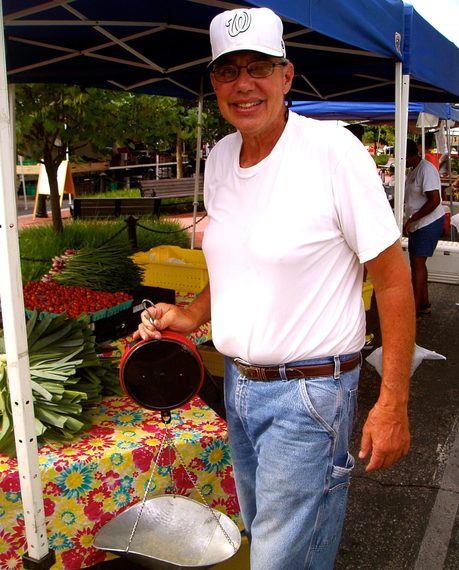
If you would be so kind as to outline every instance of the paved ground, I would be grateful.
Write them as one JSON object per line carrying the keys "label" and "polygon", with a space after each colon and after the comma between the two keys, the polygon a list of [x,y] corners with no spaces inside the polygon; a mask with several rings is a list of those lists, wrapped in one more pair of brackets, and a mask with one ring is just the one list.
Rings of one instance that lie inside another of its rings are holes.
{"label": "paved ground", "polygon": [[[457,570],[459,566],[459,525],[458,514],[459,492],[459,432],[458,428],[459,378],[459,305],[459,288],[455,285],[429,283],[433,314],[418,320],[417,341],[418,345],[446,356],[447,360],[424,360],[415,372],[411,382],[410,416],[412,435],[412,449],[408,456],[389,470],[368,475],[359,461],[356,468],[351,488],[349,506],[341,547],[335,570]],[[357,452],[363,422],[378,393],[379,377],[374,368],[366,364],[362,371],[359,395],[359,409],[352,451]]]}
{"label": "paved ground", "polygon": [[[439,283],[430,283],[432,314],[418,321],[417,341],[418,345],[446,356],[447,360],[424,360],[413,375],[411,388],[410,411],[412,435],[412,449],[408,456],[390,470],[366,475],[363,464],[358,462],[353,479],[342,542],[334,570],[459,570],[459,522],[458,515],[459,493],[459,309],[459,286]],[[374,368],[365,363],[362,371],[353,452],[357,454],[362,424],[378,393],[379,377]],[[141,568],[122,559],[117,562],[102,564],[103,570],[111,568],[130,570]],[[377,321],[374,304],[368,316],[372,329],[377,333]],[[236,570],[248,570],[248,562],[238,559]],[[191,217],[181,219],[185,228],[189,225]],[[200,234],[195,243],[198,248]],[[204,219],[199,234],[206,223]]]}

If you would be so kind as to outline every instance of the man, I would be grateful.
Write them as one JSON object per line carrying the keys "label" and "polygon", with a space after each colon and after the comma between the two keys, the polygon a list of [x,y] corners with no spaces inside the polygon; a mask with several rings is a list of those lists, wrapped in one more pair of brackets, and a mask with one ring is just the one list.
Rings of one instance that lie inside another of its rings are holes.
{"label": "man", "polygon": [[367,264],[377,295],[384,348],[384,371],[379,398],[366,421],[359,457],[370,457],[367,471],[388,467],[409,451],[409,433],[407,411],[409,374],[414,338],[414,314],[409,272],[399,244],[399,233],[372,160],[357,138],[340,127],[331,127],[289,112],[283,103],[292,83],[295,68],[286,58],[280,18],[266,8],[228,11],[218,15],[210,25],[212,52],[211,80],[222,115],[238,130],[217,143],[207,159],[205,175],[205,199],[209,220],[203,243],[211,283],[187,309],[161,303],[143,315],[136,336],[144,339],[159,338],[165,328],[188,334],[212,316],[212,333],[215,346],[225,355],[225,397],[230,445],[241,512],[251,543],[251,570],[332,569],[339,543],[353,458],[348,451],[365,330],[362,290],[363,263]]}
{"label": "man", "polygon": [[445,214],[441,201],[441,180],[437,169],[430,161],[420,158],[418,146],[413,140],[408,140],[406,152],[406,166],[411,169],[406,178],[405,187],[405,211],[406,221],[404,225],[404,235],[408,236],[408,247],[417,317],[431,312],[431,305],[429,301],[428,284],[427,258],[433,255],[444,228]]}

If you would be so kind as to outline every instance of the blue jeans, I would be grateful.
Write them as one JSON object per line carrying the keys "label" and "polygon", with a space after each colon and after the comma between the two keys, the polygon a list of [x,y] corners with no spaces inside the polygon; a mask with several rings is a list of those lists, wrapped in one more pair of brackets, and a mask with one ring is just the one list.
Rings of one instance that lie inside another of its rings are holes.
{"label": "blue jeans", "polygon": [[[333,376],[263,382],[250,380],[243,376],[230,358],[225,358],[225,398],[230,446],[241,513],[251,545],[251,570],[332,570],[342,531],[351,472],[355,461],[348,451],[356,402],[360,367],[346,373],[337,373]],[[312,363],[334,362],[331,357],[306,361]],[[354,356],[346,354],[341,361]]]}

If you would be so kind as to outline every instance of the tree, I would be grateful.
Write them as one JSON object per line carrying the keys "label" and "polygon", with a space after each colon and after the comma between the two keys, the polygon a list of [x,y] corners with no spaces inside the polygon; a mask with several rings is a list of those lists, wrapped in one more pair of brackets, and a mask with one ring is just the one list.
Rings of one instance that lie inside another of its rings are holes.
{"label": "tree", "polygon": [[[116,145],[133,147],[140,143],[146,145],[151,153],[174,148],[178,163],[177,176],[182,176],[182,144],[195,140],[198,120],[197,103],[193,100],[164,97],[57,84],[26,84],[16,86],[16,106],[17,144],[19,153],[44,164],[48,176],[53,227],[56,233],[63,232],[57,176],[59,166],[66,156],[67,150],[72,155],[80,148],[90,145],[96,154],[106,154],[105,149]],[[213,143],[232,129],[221,117],[215,102],[206,102],[207,112],[203,113],[203,139]],[[189,150],[193,157],[195,150],[195,145]]]}
{"label": "tree", "polygon": [[111,144],[113,139],[107,126],[115,124],[115,117],[113,105],[113,92],[95,89],[84,89],[76,86],[28,84],[16,86],[16,131],[18,151],[23,155],[44,164],[49,181],[52,218],[54,231],[59,234],[63,231],[57,175],[59,166],[64,159],[69,148],[75,149],[84,146],[90,141],[93,146],[103,147]]}
{"label": "tree", "polygon": [[126,93],[118,101],[118,118],[120,126],[118,136],[125,144],[132,145],[140,143],[145,144],[150,151],[156,153],[168,149],[175,149],[177,160],[178,178],[182,173],[182,142],[195,139],[197,124],[197,111],[195,101],[191,101],[168,97]]}

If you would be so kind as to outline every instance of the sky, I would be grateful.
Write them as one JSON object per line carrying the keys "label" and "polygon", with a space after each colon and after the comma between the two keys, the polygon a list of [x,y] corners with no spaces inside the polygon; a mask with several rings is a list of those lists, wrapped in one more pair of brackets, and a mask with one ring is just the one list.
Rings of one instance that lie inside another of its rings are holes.
{"label": "sky", "polygon": [[408,0],[404,3],[410,3],[420,15],[445,36],[459,47],[459,0]]}

